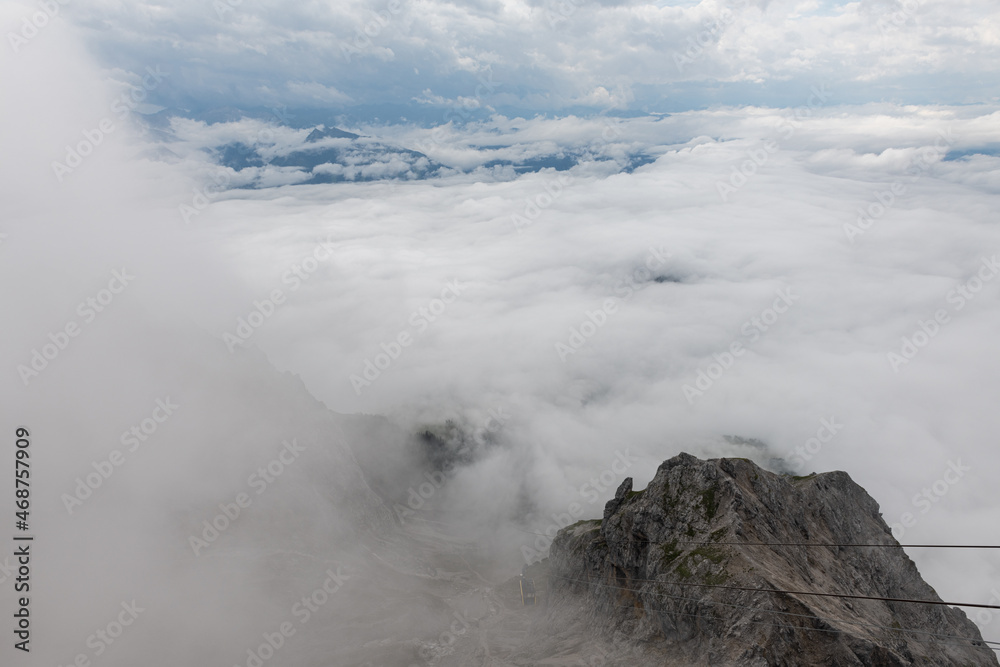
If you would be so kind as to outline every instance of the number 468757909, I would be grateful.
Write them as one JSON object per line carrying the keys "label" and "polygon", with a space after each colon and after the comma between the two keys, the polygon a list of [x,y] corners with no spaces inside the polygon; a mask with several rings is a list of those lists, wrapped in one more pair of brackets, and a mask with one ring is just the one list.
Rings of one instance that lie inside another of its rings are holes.
{"label": "number 468757909", "polygon": [[21,427],[16,430],[15,469],[15,503],[17,510],[15,514],[18,520],[17,527],[22,530],[27,530],[27,526],[30,504],[30,466],[29,462],[30,456],[30,432],[25,428]]}

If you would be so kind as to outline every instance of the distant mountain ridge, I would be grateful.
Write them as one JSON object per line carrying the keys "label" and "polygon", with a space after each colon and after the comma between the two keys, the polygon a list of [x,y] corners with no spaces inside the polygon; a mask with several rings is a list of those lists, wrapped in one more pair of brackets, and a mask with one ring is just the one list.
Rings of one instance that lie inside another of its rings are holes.
{"label": "distant mountain ridge", "polygon": [[306,138],[306,143],[314,143],[326,138],[342,138],[357,139],[360,135],[342,130],[335,127],[323,128],[317,127],[312,130]]}
{"label": "distant mountain ridge", "polygon": [[[549,141],[476,144],[452,143],[447,139],[415,129],[424,125],[408,124],[406,131],[386,131],[387,138],[340,129],[334,120],[315,111],[309,113],[281,108],[244,110],[234,107],[221,107],[195,113],[171,107],[140,117],[156,146],[145,153],[154,159],[179,160],[177,148],[194,151],[217,165],[236,172],[236,178],[223,179],[230,188],[258,189],[279,186],[351,182],[423,180],[474,172],[484,180],[510,180],[522,174],[545,170],[566,171],[581,165],[598,165],[603,173],[629,173],[656,160],[655,155],[599,137],[575,145],[558,146]],[[174,123],[180,119],[209,125],[188,135]],[[430,127],[444,128],[439,122]]]}

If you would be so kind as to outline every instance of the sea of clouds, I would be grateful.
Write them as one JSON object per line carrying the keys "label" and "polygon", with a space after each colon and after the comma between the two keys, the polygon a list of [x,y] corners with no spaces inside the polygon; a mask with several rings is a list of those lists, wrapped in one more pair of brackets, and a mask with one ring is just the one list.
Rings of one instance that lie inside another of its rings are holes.
{"label": "sea of clouds", "polygon": [[[54,548],[43,557],[54,580],[70,588],[93,576],[86,596],[74,594],[52,623],[68,623],[81,636],[58,647],[65,661],[90,631],[76,621],[99,598],[110,614],[127,593],[184,562],[173,553],[171,516],[239,488],[246,462],[266,458],[289,429],[275,414],[265,436],[247,421],[255,373],[236,376],[228,359],[260,351],[277,369],[295,374],[314,397],[336,412],[385,415],[407,432],[453,420],[493,442],[453,475],[449,519],[464,524],[500,517],[541,532],[574,501],[595,517],[626,473],[642,488],[662,461],[678,453],[749,455],[783,472],[846,470],[879,501],[884,517],[903,543],[996,543],[1000,502],[996,493],[1000,234],[995,220],[1000,182],[1000,108],[996,103],[946,104],[851,103],[852,93],[820,74],[790,83],[782,106],[723,106],[658,115],[489,115],[438,130],[419,123],[354,122],[341,127],[403,150],[418,150],[447,169],[419,179],[400,164],[368,182],[304,185],[265,165],[253,190],[203,149],[266,134],[268,146],[301,144],[304,130],[252,119],[217,124],[178,118],[162,133],[140,118],[159,109],[121,103],[123,93],[159,84],[140,67],[112,82],[71,24],[54,21],[17,53],[4,55],[3,145],[0,292],[4,304],[3,433],[25,423],[40,431],[37,512]],[[159,398],[183,395],[183,428],[166,422],[149,460],[116,471],[125,486],[78,517],[67,513],[62,494],[132,426],[152,414]],[[989,604],[1000,566],[990,553],[911,550],[922,572],[943,598]],[[574,155],[575,167],[521,172],[487,167],[493,159],[521,160],[557,154]],[[989,640],[1000,636],[1000,624],[986,611],[977,619]],[[210,577],[198,577],[186,591],[222,595]],[[7,8],[2,32],[21,29],[24,12]],[[507,526],[501,532],[516,547],[536,540]],[[765,442],[755,455],[726,434]],[[653,161],[630,169],[630,156],[642,153]]]}

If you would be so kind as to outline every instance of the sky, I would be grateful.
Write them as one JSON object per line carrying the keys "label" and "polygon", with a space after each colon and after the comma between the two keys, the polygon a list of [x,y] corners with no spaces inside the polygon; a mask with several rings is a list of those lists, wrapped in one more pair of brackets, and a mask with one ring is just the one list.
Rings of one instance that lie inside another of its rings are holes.
{"label": "sky", "polygon": [[[624,476],[613,464],[624,459],[638,490],[676,453],[747,456],[782,473],[845,470],[873,496],[903,543],[998,543],[1000,500],[996,492],[1000,235],[995,222],[1000,181],[1000,7],[987,1],[827,2],[305,2],[5,3],[0,11],[3,135],[0,291],[5,309],[1,390],[4,434],[26,424],[38,433],[37,532],[55,547],[39,556],[52,585],[40,618],[63,630],[42,655],[54,665],[70,660],[100,619],[136,595],[165,601],[154,612],[184,632],[185,596],[212,592],[203,621],[238,643],[243,628],[208,618],[212,610],[267,599],[251,586],[227,602],[219,576],[235,584],[253,572],[206,564],[183,576],[191,526],[245,486],[246,474],[290,437],[323,443],[319,416],[295,420],[301,395],[338,414],[384,415],[402,434],[441,429],[449,419],[472,435],[473,449],[436,500],[438,516],[479,538],[487,525],[513,574],[529,546],[575,501],[596,517]],[[1000,565],[990,553],[910,550],[922,573],[944,599],[1000,605]],[[169,396],[182,406],[160,428],[144,461],[131,453],[88,505],[70,512],[63,496],[117,446],[120,433],[151,415]],[[351,444],[362,466],[379,469],[399,499],[414,487],[410,445],[374,436]],[[313,517],[314,547],[330,537],[316,526],[346,520],[337,505],[314,516],[306,498],[288,490],[265,498]],[[108,658],[124,665],[153,646],[187,660],[147,634]],[[971,612],[987,639],[1000,639],[1000,618]],[[261,517],[260,535],[285,536]],[[308,136],[336,127],[352,136]],[[7,606],[12,582],[0,582]]]}
{"label": "sky", "polygon": [[795,106],[801,90],[825,82],[840,89],[843,103],[968,104],[996,101],[1000,25],[996,7],[989,2],[963,1],[786,2],[762,0],[663,3],[566,0],[547,2],[454,2],[424,1],[276,3],[223,0],[216,2],[131,3],[66,1],[58,14],[73,23],[101,64],[125,81],[152,64],[171,72],[169,82],[151,96],[150,103],[195,110],[217,107],[303,107],[346,110],[356,107],[396,107],[396,113],[422,119],[427,110],[449,102],[526,113],[560,115],[572,109],[668,112],[707,108],[718,104]]}

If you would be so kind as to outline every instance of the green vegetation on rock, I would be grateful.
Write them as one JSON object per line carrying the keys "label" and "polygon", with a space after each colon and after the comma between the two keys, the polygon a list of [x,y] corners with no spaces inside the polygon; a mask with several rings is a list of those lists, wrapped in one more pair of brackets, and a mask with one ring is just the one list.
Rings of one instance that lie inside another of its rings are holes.
{"label": "green vegetation on rock", "polygon": [[663,552],[661,559],[661,565],[668,565],[675,560],[681,555],[682,551],[677,548],[677,539],[670,542],[670,543],[661,545],[660,547]]}
{"label": "green vegetation on rock", "polygon": [[795,483],[811,479],[816,476],[816,473],[812,473],[804,476],[790,476],[791,482]]}
{"label": "green vegetation on rock", "polygon": [[700,556],[716,564],[721,563],[725,558],[725,554],[720,548],[705,545],[694,549],[689,556]]}
{"label": "green vegetation on rock", "polygon": [[709,488],[702,492],[701,497],[701,502],[705,511],[706,517],[709,521],[713,519],[718,509],[718,503],[715,494],[715,488]]}
{"label": "green vegetation on rock", "polygon": [[724,527],[712,532],[709,539],[713,542],[717,542],[721,540],[728,532],[728,528]]}
{"label": "green vegetation on rock", "polygon": [[589,530],[595,530],[600,528],[602,523],[602,519],[590,519],[588,520],[582,520],[568,526],[564,530],[572,531],[585,524],[594,523],[598,524],[594,527]]}

